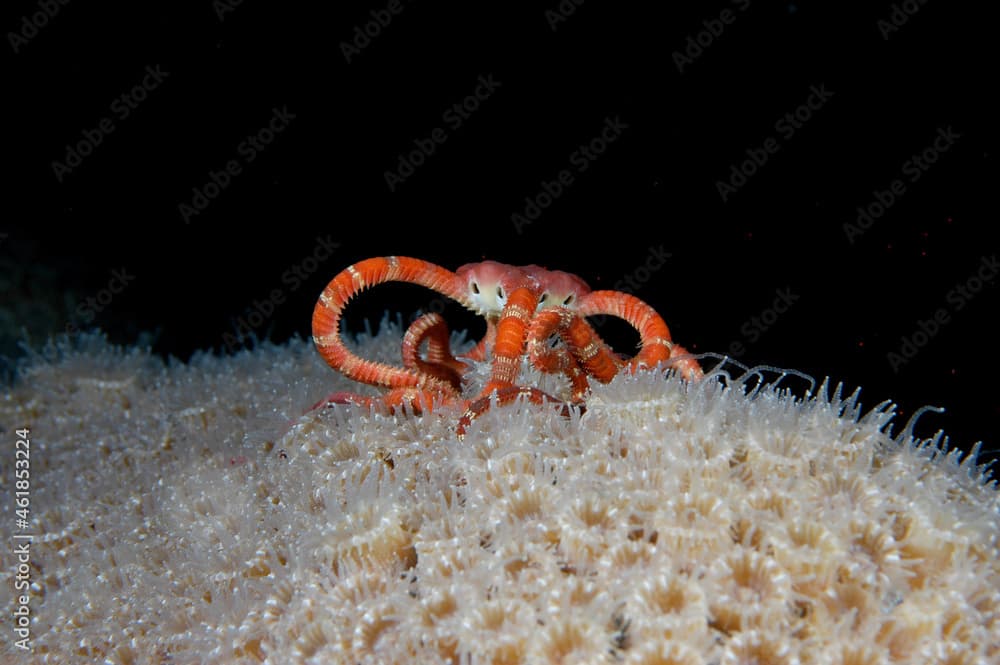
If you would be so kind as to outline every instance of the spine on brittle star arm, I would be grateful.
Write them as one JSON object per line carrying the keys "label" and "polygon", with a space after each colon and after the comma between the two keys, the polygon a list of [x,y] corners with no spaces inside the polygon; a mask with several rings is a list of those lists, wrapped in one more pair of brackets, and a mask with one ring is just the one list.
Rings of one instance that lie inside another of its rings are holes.
{"label": "spine on brittle star arm", "polygon": [[456,430],[459,439],[463,439],[472,422],[491,408],[494,398],[497,406],[504,406],[519,398],[523,398],[536,405],[540,405],[548,403],[560,406],[560,414],[564,417],[569,417],[571,412],[568,404],[536,388],[530,387],[506,386],[508,387],[497,388],[494,395],[486,395],[471,401],[467,409],[459,420]]}
{"label": "spine on brittle star arm", "polygon": [[[457,391],[461,391],[461,377],[467,367],[452,355],[450,348],[450,334],[446,323],[441,315],[432,312],[419,317],[406,331],[402,344],[402,359],[404,367],[414,369],[450,383]],[[427,345],[426,361],[419,356],[421,346],[426,339]]]}
{"label": "spine on brittle star arm", "polygon": [[367,288],[389,282],[404,282],[418,284],[454,299],[467,307],[471,307],[453,272],[431,263],[410,257],[379,257],[365,260],[344,269],[324,289],[314,310],[312,321],[313,338],[319,352],[328,364],[348,377],[359,382],[390,387],[433,386],[448,393],[454,390],[448,383],[418,372],[363,359],[352,353],[343,342],[340,325],[344,309],[349,301]]}
{"label": "spine on brittle star arm", "polygon": [[660,315],[650,306],[635,296],[619,292],[603,290],[591,292],[581,298],[578,309],[581,316],[610,315],[623,319],[633,326],[640,335],[641,351],[627,364],[629,371],[634,371],[643,365],[653,367],[670,358],[673,345],[669,329]]}
{"label": "spine on brittle star arm", "polygon": [[480,362],[487,360],[487,350],[493,347],[496,335],[496,322],[487,315],[486,322],[487,329],[484,337],[469,351],[461,355],[461,357]]}
{"label": "spine on brittle star arm", "polygon": [[536,309],[539,295],[529,288],[519,287],[511,292],[504,307],[497,329],[493,352],[494,362],[491,380],[484,390],[482,395],[487,395],[495,389],[512,385],[517,377],[520,367],[520,359],[524,351],[527,327]]}
{"label": "spine on brittle star arm", "polygon": [[[532,321],[527,335],[529,356],[534,366],[546,372],[561,372],[567,375],[572,384],[574,401],[582,399],[588,388],[587,376],[591,376],[603,383],[609,382],[617,373],[622,364],[607,345],[603,343],[587,322],[573,311],[562,306],[538,312]],[[547,341],[552,334],[559,334],[566,347],[553,349],[548,346]]]}

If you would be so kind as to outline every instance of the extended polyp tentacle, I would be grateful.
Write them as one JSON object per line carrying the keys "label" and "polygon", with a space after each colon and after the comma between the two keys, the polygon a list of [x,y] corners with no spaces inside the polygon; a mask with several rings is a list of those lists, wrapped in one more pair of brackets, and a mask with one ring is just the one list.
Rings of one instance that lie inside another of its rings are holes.
{"label": "extended polyp tentacle", "polygon": [[[582,297],[578,310],[581,316],[610,315],[623,319],[635,328],[640,336],[641,351],[626,364],[627,368],[631,373],[644,366],[652,368],[671,358],[675,350],[669,330],[662,318],[653,308],[637,297],[621,292],[604,290],[592,292]],[[701,371],[693,357],[687,365],[686,377],[692,379],[700,377]]]}
{"label": "extended polyp tentacle", "polygon": [[[428,313],[415,320],[406,331],[402,344],[402,359],[404,367],[425,373],[450,383],[458,393],[461,389],[462,376],[468,368],[465,364],[455,358],[450,349],[450,334],[446,322],[442,316],[436,313]],[[427,343],[426,359],[421,358],[419,354],[424,341]]]}
{"label": "extended polyp tentacle", "polygon": [[674,344],[671,351],[670,364],[682,376],[691,380],[697,380],[704,377],[704,373],[697,360],[685,348],[680,345]]}
{"label": "extended polyp tentacle", "polygon": [[421,285],[453,299],[472,310],[473,304],[468,300],[464,286],[453,272],[429,262],[407,257],[380,257],[365,260],[348,267],[340,273],[326,286],[314,310],[312,321],[313,338],[319,352],[329,365],[351,379],[368,384],[394,388],[416,387],[427,388],[444,395],[457,394],[457,390],[447,381],[414,369],[394,367],[386,364],[361,358],[349,350],[342,339],[340,325],[345,306],[356,295],[370,287],[389,282],[403,282]]}

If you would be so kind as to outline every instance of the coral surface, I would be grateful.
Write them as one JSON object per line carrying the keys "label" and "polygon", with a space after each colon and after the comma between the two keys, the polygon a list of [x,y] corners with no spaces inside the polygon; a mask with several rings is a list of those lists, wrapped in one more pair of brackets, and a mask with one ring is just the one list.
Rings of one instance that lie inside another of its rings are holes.
{"label": "coral surface", "polygon": [[[858,398],[823,385],[811,392],[802,378],[712,375],[692,386],[657,371],[594,387],[584,414],[563,419],[550,408],[518,404],[488,411],[460,442],[454,432],[456,413],[387,417],[340,405],[302,415],[304,408],[331,391],[357,389],[328,369],[307,342],[263,346],[231,357],[197,356],[186,364],[161,362],[144,350],[112,348],[93,335],[34,356],[0,402],[0,425],[11,442],[16,428],[31,428],[30,654],[17,648],[12,633],[14,556],[3,548],[4,662],[213,663],[630,663],[651,665],[948,663],[1000,663],[1000,494],[972,459],[891,430],[892,406],[885,403],[863,414]],[[398,358],[400,331],[391,325],[379,335],[359,337],[358,347],[367,357]],[[0,469],[6,523],[13,526],[13,453],[8,453]]]}

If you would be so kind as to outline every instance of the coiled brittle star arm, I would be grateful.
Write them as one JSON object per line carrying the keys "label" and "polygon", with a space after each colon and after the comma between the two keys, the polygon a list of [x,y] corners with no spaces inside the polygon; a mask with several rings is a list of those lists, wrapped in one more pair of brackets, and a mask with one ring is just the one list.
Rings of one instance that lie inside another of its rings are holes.
{"label": "coiled brittle star arm", "polygon": [[379,257],[365,260],[344,269],[324,289],[314,310],[312,319],[313,339],[320,354],[329,365],[351,379],[367,384],[393,388],[425,388],[447,395],[457,395],[457,389],[448,381],[412,368],[398,367],[361,358],[348,349],[342,338],[341,321],[346,304],[358,294],[371,287],[390,282],[402,282],[422,285],[452,299],[473,310],[474,304],[467,298],[464,286],[453,272],[429,262],[407,257]]}

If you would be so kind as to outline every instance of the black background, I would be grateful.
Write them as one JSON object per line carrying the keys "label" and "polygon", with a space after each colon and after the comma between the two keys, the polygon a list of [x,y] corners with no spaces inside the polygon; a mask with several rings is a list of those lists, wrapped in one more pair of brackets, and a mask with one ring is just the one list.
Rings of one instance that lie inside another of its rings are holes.
{"label": "black background", "polygon": [[[105,5],[69,0],[33,31],[24,22],[42,23],[39,2],[8,3],[4,61],[10,138],[0,261],[10,270],[8,316],[36,342],[65,328],[97,326],[123,344],[152,331],[155,351],[185,359],[196,349],[226,350],[225,339],[276,288],[284,298],[253,332],[276,341],[308,333],[312,306],[325,283],[347,265],[370,256],[409,255],[452,267],[486,257],[514,264],[536,263],[577,273],[596,288],[613,288],[630,275],[642,281],[635,292],[662,313],[677,340],[695,352],[727,353],[742,342],[741,362],[787,367],[861,387],[866,408],[888,398],[900,404],[899,428],[924,403],[948,407],[945,415],[925,415],[916,432],[924,437],[943,427],[957,446],[999,447],[995,317],[999,290],[989,281],[959,312],[947,295],[997,252],[992,90],[996,84],[989,20],[941,2],[872,3],[847,9],[805,2],[718,2],[662,9],[588,0],[577,5],[552,1],[536,4],[403,2],[384,26],[387,2],[345,3],[334,8],[261,2]],[[628,128],[520,234],[511,219],[563,169],[575,170],[570,154],[600,134],[607,118],[618,118]],[[349,312],[352,326],[389,309],[408,315],[432,298],[416,287],[383,287],[364,295]],[[392,192],[384,175],[439,126],[448,137]],[[234,158],[243,168],[205,209],[185,220],[179,208]],[[906,191],[852,243],[844,228],[896,178]],[[780,148],[724,201],[716,184],[773,136]],[[951,317],[908,362],[894,369],[886,358],[941,308]],[[115,126],[60,182],[52,167],[108,116]],[[267,125],[276,107],[295,117],[249,164],[237,146]],[[125,119],[111,105],[157,66],[168,74]],[[501,83],[456,130],[443,113],[475,92],[481,76]],[[903,165],[948,130],[959,136],[915,182]],[[775,124],[821,88],[833,92],[792,135],[779,133]],[[283,279],[328,236],[341,246],[300,284]],[[749,330],[781,289],[798,299],[756,338]],[[81,305],[109,286],[114,268],[135,278],[92,316]],[[610,323],[601,330],[623,351],[634,341],[624,329]],[[366,25],[373,37],[348,59],[344,51]],[[657,271],[641,270],[654,250],[671,254]],[[448,309],[453,326],[478,329],[475,319]]]}

